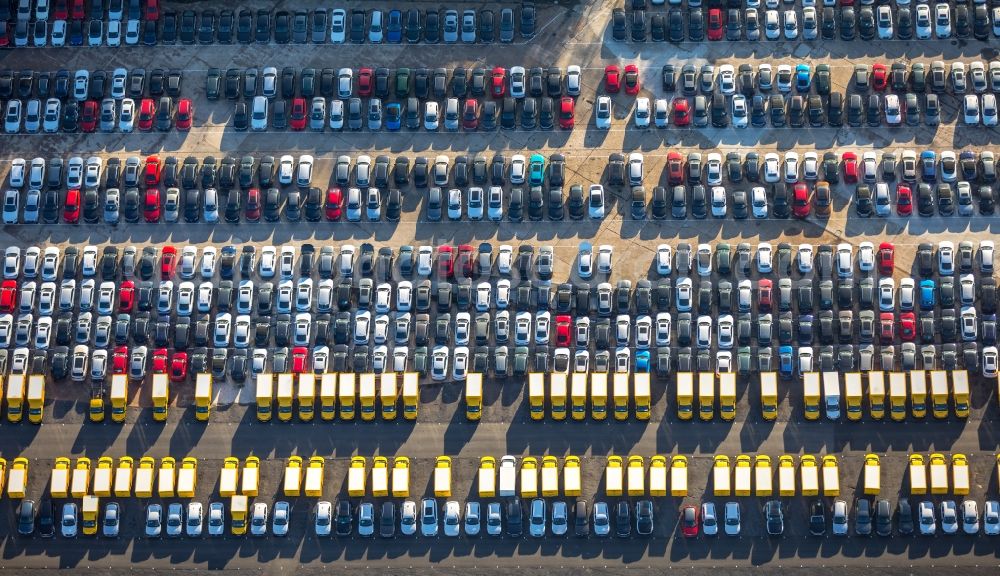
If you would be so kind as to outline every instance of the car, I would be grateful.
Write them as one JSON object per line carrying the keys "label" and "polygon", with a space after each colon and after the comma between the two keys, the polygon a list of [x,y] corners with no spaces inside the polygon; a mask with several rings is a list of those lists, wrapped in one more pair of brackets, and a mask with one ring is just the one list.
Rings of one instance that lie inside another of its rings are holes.
{"label": "car", "polygon": [[74,501],[63,504],[60,520],[60,533],[63,538],[76,538],[78,530],[78,506]]}
{"label": "car", "polygon": [[770,536],[778,536],[783,534],[784,530],[784,516],[781,502],[777,500],[770,500],[765,504],[763,513],[765,517],[766,532]]}
{"label": "car", "polygon": [[920,534],[924,536],[931,536],[935,535],[937,528],[937,524],[934,504],[929,501],[921,501],[918,506],[917,513],[917,519],[920,529]]}
{"label": "car", "polygon": [[148,504],[146,509],[145,524],[145,534],[147,538],[155,538],[160,537],[162,530],[162,507],[159,503]]}
{"label": "car", "polygon": [[432,537],[438,534],[439,527],[437,507],[437,501],[432,498],[426,498],[421,501],[420,510],[420,527],[421,535],[425,537]]}
{"label": "car", "polygon": [[699,511],[697,507],[691,505],[687,505],[682,508],[681,513],[680,525],[683,536],[687,538],[693,538],[698,536],[699,530]]}

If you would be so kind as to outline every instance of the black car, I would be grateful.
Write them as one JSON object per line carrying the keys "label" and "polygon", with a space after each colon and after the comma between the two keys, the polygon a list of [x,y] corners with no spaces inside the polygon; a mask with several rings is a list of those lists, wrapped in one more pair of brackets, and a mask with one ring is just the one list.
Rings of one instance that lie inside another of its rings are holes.
{"label": "black car", "polygon": [[912,535],[914,531],[914,523],[912,510],[910,504],[906,498],[900,498],[897,503],[896,512],[897,530],[900,535]]}
{"label": "black car", "polygon": [[258,43],[268,43],[271,37],[270,28],[270,20],[271,16],[269,11],[264,9],[258,9],[256,17],[255,40]]}
{"label": "black car", "polygon": [[574,532],[577,537],[583,538],[589,536],[590,532],[590,520],[587,503],[585,500],[577,500],[574,506]]}
{"label": "black car", "polygon": [[520,537],[523,532],[523,512],[521,502],[519,498],[512,498],[507,504],[507,535],[511,537]]}
{"label": "black car", "polygon": [[253,23],[253,16],[251,11],[247,9],[243,9],[238,13],[237,24],[237,39],[240,44],[248,44],[252,41]]}
{"label": "black car", "polygon": [[614,40],[622,42],[626,41],[627,35],[626,15],[624,10],[620,8],[615,8],[612,13],[612,24],[613,30],[612,34]]}
{"label": "black car", "polygon": [[52,538],[55,534],[55,513],[53,505],[50,501],[44,500],[39,503],[37,522],[37,531],[39,536],[45,538]]}
{"label": "black car", "polygon": [[631,523],[629,502],[623,501],[619,501],[616,506],[615,519],[615,535],[620,538],[627,538],[631,536]]}
{"label": "black car", "polygon": [[336,505],[335,522],[335,531],[337,536],[351,536],[353,524],[352,508],[349,500],[338,500]]}
{"label": "black car", "polygon": [[25,499],[19,503],[16,510],[16,514],[18,525],[17,529],[20,536],[33,536],[35,529],[35,503],[31,500]]}
{"label": "black car", "polygon": [[809,531],[811,535],[818,536],[824,535],[826,531],[826,525],[825,506],[822,501],[816,501],[811,506],[811,513],[809,521]]}
{"label": "black car", "polygon": [[395,534],[396,517],[395,516],[395,506],[393,502],[384,502],[381,508],[381,512],[379,518],[379,535],[383,538],[393,538]]}

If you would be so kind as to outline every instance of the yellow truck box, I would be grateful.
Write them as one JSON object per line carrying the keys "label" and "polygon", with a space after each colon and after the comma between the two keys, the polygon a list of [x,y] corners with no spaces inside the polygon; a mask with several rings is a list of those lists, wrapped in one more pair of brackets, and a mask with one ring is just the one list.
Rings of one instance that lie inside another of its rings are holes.
{"label": "yellow truck box", "polygon": [[538,373],[534,372],[528,374],[529,411],[532,420],[542,420],[544,417],[545,399],[544,386],[544,373]]}
{"label": "yellow truck box", "polygon": [[209,419],[211,406],[213,398],[213,381],[212,374],[208,373],[198,373],[196,376],[195,401],[195,416],[198,421],[206,421]]}
{"label": "yellow truck box", "polygon": [[370,421],[374,420],[376,411],[375,407],[376,389],[376,375],[373,373],[364,373],[359,375],[359,383],[358,383],[361,418],[364,421]]}
{"label": "yellow truck box", "polygon": [[771,421],[777,419],[778,401],[778,376],[776,372],[762,372],[760,375],[760,392],[762,416],[764,420]]}
{"label": "yellow truck box", "polygon": [[688,493],[688,466],[687,457],[680,455],[672,457],[671,463],[670,486],[671,496],[678,497],[686,497]]}
{"label": "yellow truck box", "polygon": [[223,467],[220,472],[220,480],[219,495],[224,498],[233,496],[237,493],[238,483],[240,472],[240,462],[238,458],[230,456],[224,459]]}
{"label": "yellow truck box", "polygon": [[389,494],[389,468],[388,459],[383,456],[377,456],[373,458],[373,463],[371,473],[372,496],[378,498],[387,497]]}
{"label": "yellow truck box", "polygon": [[50,494],[52,498],[67,498],[69,494],[69,487],[70,477],[72,470],[72,464],[69,458],[63,457],[56,457],[50,479]]}
{"label": "yellow truck box", "polygon": [[927,384],[926,371],[920,370],[913,370],[909,372],[910,398],[912,413],[914,417],[921,418],[925,417],[927,410]]}
{"label": "yellow truck box", "polygon": [[577,456],[570,455],[565,457],[563,469],[563,492],[565,497],[579,497],[581,493],[582,484],[580,460]]}
{"label": "yellow truck box", "polygon": [[662,497],[667,495],[667,461],[665,456],[661,455],[655,455],[650,458],[649,478],[650,496],[657,497]]}
{"label": "yellow truck box", "polygon": [[[399,392],[398,387],[397,374],[393,372],[383,372],[379,378],[380,388],[379,393],[382,417],[385,420],[393,420],[397,417],[398,411],[397,405]],[[481,379],[480,373],[475,375]],[[472,375],[468,373],[467,377]]]}
{"label": "yellow truck box", "polygon": [[778,457],[778,479],[779,495],[783,497],[791,497],[796,495],[796,470],[793,456],[789,455],[783,455]]}
{"label": "yellow truck box", "polygon": [[196,492],[198,459],[194,457],[185,457],[182,461],[180,469],[178,470],[177,485],[177,496],[183,498],[193,498]]}
{"label": "yellow truck box", "polygon": [[29,469],[29,461],[23,457],[17,457],[12,461],[7,480],[7,493],[10,498],[23,499],[25,495]]}
{"label": "yellow truck box", "polygon": [[909,472],[910,493],[914,495],[922,495],[927,493],[927,474],[924,456],[917,454],[911,454],[909,457],[909,464],[908,468]]}
{"label": "yellow truck box", "polygon": [[501,459],[498,471],[498,497],[509,497],[514,496],[516,492],[517,472],[517,460],[515,456],[509,455],[505,455]]}
{"label": "yellow truck box", "polygon": [[865,495],[878,496],[880,492],[880,461],[879,456],[873,453],[869,453],[865,457],[863,472],[863,486]]}
{"label": "yellow truck box", "polygon": [[713,420],[715,411],[715,380],[716,376],[714,372],[699,372],[698,378],[699,418],[704,421]]}
{"label": "yellow truck box", "polygon": [[138,498],[148,498],[152,497],[155,477],[155,459],[148,456],[140,458],[138,467],[135,472],[135,496]]}
{"label": "yellow truck box", "polygon": [[623,477],[624,473],[623,466],[623,460],[621,456],[613,455],[608,457],[605,474],[605,492],[607,496],[621,496],[623,492]]}
{"label": "yellow truck box", "polygon": [[841,415],[841,392],[838,372],[827,371],[822,373],[822,377],[824,401],[825,413],[828,420],[837,421]]}
{"label": "yellow truck box", "polygon": [[752,471],[753,469],[751,456],[743,454],[735,457],[734,476],[734,491],[735,495],[744,497],[751,496],[752,490]]}
{"label": "yellow truck box", "polygon": [[621,421],[627,420],[629,416],[629,382],[630,374],[617,372],[613,374],[612,387],[612,394],[614,402],[614,419]]}
{"label": "yellow truck box", "polygon": [[366,488],[367,472],[366,468],[367,464],[365,458],[361,456],[355,456],[351,458],[350,467],[348,471],[348,492],[350,497],[364,497],[366,493]]}
{"label": "yellow truck box", "polygon": [[637,419],[641,421],[646,421],[650,419],[651,413],[651,393],[650,374],[647,372],[636,372],[633,376],[635,414]]}
{"label": "yellow truck box", "polygon": [[115,471],[114,482],[114,497],[123,498],[131,497],[132,493],[132,482],[134,470],[134,459],[127,456],[121,456],[118,461],[118,465]]}
{"label": "yellow truck box", "polygon": [[92,536],[97,534],[99,522],[99,498],[94,495],[86,495],[82,497],[81,510],[81,527],[83,535]]}
{"label": "yellow truck box", "polygon": [[160,498],[174,497],[176,493],[176,460],[171,457],[165,457],[161,459],[160,466],[157,477],[157,493]]}
{"label": "yellow truck box", "polygon": [[294,381],[294,374],[290,373],[282,373],[277,375],[277,409],[279,421],[286,422],[292,420],[295,382]]}
{"label": "yellow truck box", "polygon": [[626,470],[627,478],[627,494],[630,496],[645,496],[645,461],[643,457],[638,455],[632,455],[628,457]]}
{"label": "yellow truck box", "polygon": [[7,415],[10,422],[16,423],[22,421],[23,415],[27,379],[25,375],[21,374],[10,374],[8,378],[7,387]]}
{"label": "yellow truck box", "polygon": [[829,497],[835,497],[840,495],[839,472],[839,464],[835,455],[825,455],[822,460],[823,486],[823,495]]}
{"label": "yellow truck box", "polygon": [[522,458],[520,473],[521,495],[524,498],[533,498],[538,496],[538,463],[536,458],[530,456]]}
{"label": "yellow truck box", "polygon": [[568,375],[560,372],[555,372],[549,374],[549,379],[550,387],[549,392],[550,410],[551,416],[554,420],[561,421],[566,419],[567,413]]}
{"label": "yellow truck box", "polygon": [[819,419],[820,413],[820,405],[821,391],[820,374],[816,372],[808,372],[803,375],[803,391],[804,415],[807,420],[815,420]]}
{"label": "yellow truck box", "polygon": [[298,497],[301,493],[301,487],[303,479],[303,458],[298,455],[289,457],[285,468],[283,480],[283,494],[287,497]]}
{"label": "yellow truck box", "polygon": [[693,405],[694,375],[690,372],[677,372],[676,389],[676,397],[678,418],[682,420],[690,420],[693,416]]}
{"label": "yellow truck box", "polygon": [[415,372],[406,372],[402,374],[403,390],[403,415],[405,420],[415,420],[418,414],[419,398],[419,375]]}
{"label": "yellow truck box", "polygon": [[885,385],[885,373],[882,371],[873,371],[867,372],[868,384],[868,396],[869,414],[873,419],[880,420],[884,418],[886,406],[885,403],[886,392]]}
{"label": "yellow truck box", "polygon": [[543,497],[555,497],[559,495],[559,468],[558,459],[554,456],[549,455],[542,458],[541,475],[541,489]]}
{"label": "yellow truck box", "polygon": [[951,461],[952,467],[952,477],[953,493],[956,495],[968,495],[970,490],[970,475],[969,466],[967,458],[964,454],[954,454]]}
{"label": "yellow truck box", "polygon": [[719,399],[720,417],[725,421],[731,421],[735,419],[736,415],[736,374],[731,372],[718,373],[719,385]]}
{"label": "yellow truck box", "polygon": [[126,420],[128,400],[128,376],[124,374],[113,374],[111,382],[110,396],[111,406],[111,420],[116,423],[122,423]]}
{"label": "yellow truck box", "polygon": [[321,456],[312,456],[309,459],[305,474],[305,495],[308,497],[314,497],[318,498],[323,496],[323,491],[325,472],[325,459]]}
{"label": "yellow truck box", "polygon": [[299,420],[305,422],[312,421],[315,415],[316,387],[316,374],[307,372],[298,374],[297,379],[297,392],[298,414]]}
{"label": "yellow truck box", "polygon": [[947,418],[949,413],[949,399],[948,376],[947,372],[943,370],[931,370],[929,374],[931,394],[931,405],[934,418],[941,419]]}
{"label": "yellow truck box", "polygon": [[250,456],[246,458],[242,471],[241,486],[241,493],[246,496],[253,497],[257,497],[259,489],[260,473],[260,461],[258,456]]}
{"label": "yellow truck box", "polygon": [[591,414],[592,418],[599,421],[605,420],[607,416],[608,396],[608,373],[595,372],[590,374],[590,392]]}
{"label": "yellow truck box", "polygon": [[483,397],[482,374],[474,373],[468,373],[465,384],[466,414],[466,418],[471,421],[478,421],[481,417],[483,405]]}
{"label": "yellow truck box", "polygon": [[44,410],[46,381],[44,376],[40,375],[30,375],[28,385],[28,416],[29,422],[39,425],[42,421]]}
{"label": "yellow truck box", "polygon": [[94,470],[93,483],[93,491],[94,495],[106,498],[112,496],[112,484],[114,468],[114,459],[107,456],[103,456],[98,459],[97,465]]}
{"label": "yellow truck box", "polygon": [[713,492],[716,497],[731,496],[731,470],[729,457],[724,455],[717,455],[714,457],[713,470]]}
{"label": "yellow truck box", "polygon": [[480,460],[480,465],[478,473],[478,493],[480,498],[493,498],[496,494],[496,458],[489,456],[483,456]]}
{"label": "yellow truck box", "polygon": [[[773,495],[773,478],[772,461],[770,456],[757,454],[754,460],[754,478],[755,496],[760,497],[767,497]],[[791,477],[792,486],[791,490],[794,495],[794,471]]]}
{"label": "yellow truck box", "polygon": [[325,373],[320,376],[320,411],[321,419],[325,421],[330,421],[336,419],[337,399],[337,374],[333,373]]}
{"label": "yellow truck box", "polygon": [[452,479],[451,458],[447,456],[438,456],[436,460],[433,477],[435,497],[442,498],[446,498],[451,497],[452,491],[451,485]]}
{"label": "yellow truck box", "polygon": [[571,377],[571,388],[570,392],[571,400],[571,404],[570,411],[572,419],[578,421],[586,419],[587,409],[588,377],[588,373],[578,372],[574,372]]}
{"label": "yellow truck box", "polygon": [[904,372],[895,372],[888,372],[889,380],[890,412],[890,416],[893,421],[904,421],[906,417],[906,405],[908,394],[906,375]]}
{"label": "yellow truck box", "polygon": [[819,469],[815,456],[811,455],[802,455],[800,458],[800,476],[803,496],[815,496],[819,494]]}
{"label": "yellow truck box", "polygon": [[931,489],[931,494],[947,494],[949,490],[948,465],[944,455],[937,453],[932,453],[929,458],[930,477]]}
{"label": "yellow truck box", "polygon": [[167,420],[169,401],[169,378],[167,374],[153,374],[151,398],[153,405],[153,420],[161,422]]}
{"label": "yellow truck box", "polygon": [[338,376],[338,392],[339,414],[342,420],[349,421],[355,419],[356,407],[356,375],[353,373],[340,373]]}
{"label": "yellow truck box", "polygon": [[90,485],[92,464],[90,459],[85,457],[79,457],[72,472],[71,483],[71,494],[73,498],[82,498],[89,493]]}
{"label": "yellow truck box", "polygon": [[410,474],[410,463],[409,458],[402,456],[397,456],[393,459],[392,482],[392,496],[395,498],[407,498],[410,494],[409,486]]}
{"label": "yellow truck box", "polygon": [[858,372],[851,372],[844,375],[844,392],[846,407],[846,416],[848,420],[857,421],[862,418],[862,408],[863,396],[862,375]]}
{"label": "yellow truck box", "polygon": [[957,370],[950,371],[952,387],[952,398],[956,417],[961,418],[968,418],[970,410],[970,391],[967,370]]}
{"label": "yellow truck box", "polygon": [[231,531],[232,535],[244,535],[247,529],[249,506],[249,498],[245,495],[235,495],[231,497],[230,505]]}
{"label": "yellow truck box", "polygon": [[255,381],[256,414],[259,421],[264,422],[270,421],[272,417],[272,411],[274,388],[274,374],[265,372],[257,374]]}

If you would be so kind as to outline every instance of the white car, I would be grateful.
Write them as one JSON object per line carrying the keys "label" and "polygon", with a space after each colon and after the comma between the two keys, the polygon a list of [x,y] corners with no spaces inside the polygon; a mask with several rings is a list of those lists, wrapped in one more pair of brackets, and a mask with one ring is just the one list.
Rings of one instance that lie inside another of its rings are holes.
{"label": "white car", "polygon": [[934,16],[934,26],[935,36],[939,39],[949,38],[952,33],[950,6],[947,2],[940,2],[935,5]]}
{"label": "white car", "polygon": [[893,16],[891,8],[887,5],[880,5],[877,10],[876,18],[878,33],[878,37],[881,39],[892,39],[894,35],[893,24]]}
{"label": "white car", "polygon": [[634,121],[637,128],[644,128],[649,126],[651,113],[649,99],[646,97],[640,97],[636,99],[636,107],[634,115]]}
{"label": "white car", "polygon": [[610,129],[612,120],[612,102],[609,96],[599,96],[596,105],[594,115],[596,128],[601,129]]}
{"label": "white car", "polygon": [[813,268],[813,257],[814,253],[812,244],[799,244],[797,251],[797,259],[799,272],[802,274],[807,274],[812,272]]}
{"label": "white car", "polygon": [[861,272],[871,272],[874,268],[875,253],[874,244],[868,241],[859,243],[858,252],[858,267]]}
{"label": "white car", "polygon": [[929,5],[925,3],[918,3],[915,8],[915,37],[921,40],[926,39],[930,39],[932,35],[932,18],[931,9]]}
{"label": "white car", "polygon": [[187,510],[185,528],[185,532],[188,537],[202,537],[204,523],[203,512],[203,505],[199,502],[192,502],[187,505]]}
{"label": "white car", "polygon": [[787,10],[783,12],[784,30],[784,36],[786,40],[793,40],[799,37],[799,29],[797,19],[797,14],[795,10]]}
{"label": "white car", "polygon": [[853,273],[853,256],[851,244],[846,243],[839,243],[837,247],[835,258],[835,264],[837,271],[838,277],[843,278],[849,278]]}
{"label": "white car", "polygon": [[758,272],[764,274],[770,274],[773,270],[773,255],[772,244],[765,242],[758,244],[758,247],[756,257]]}
{"label": "white car", "polygon": [[330,42],[337,44],[344,43],[346,38],[347,16],[345,9],[334,9],[331,13],[331,29]]}
{"label": "white car", "polygon": [[657,273],[662,276],[669,276],[672,271],[672,247],[668,244],[661,244],[657,246],[655,260]]}
{"label": "white car", "polygon": [[980,527],[980,519],[978,511],[977,502],[970,499],[962,502],[961,510],[962,520],[962,528],[964,533],[970,535],[978,534]]}
{"label": "white car", "polygon": [[732,123],[735,128],[747,128],[749,119],[746,97],[740,93],[732,97],[731,115],[732,119]]}
{"label": "white car", "polygon": [[510,96],[516,99],[521,99],[525,97],[525,83],[526,71],[524,67],[520,66],[512,66],[509,71],[509,80]]}
{"label": "white car", "polygon": [[511,161],[509,179],[511,184],[524,184],[526,176],[526,159],[524,155],[518,154],[512,156]]}
{"label": "white car", "polygon": [[767,218],[768,214],[768,206],[766,188],[757,186],[759,187],[753,187],[751,191],[751,205],[754,218],[760,219]]}
{"label": "white car", "polygon": [[250,522],[250,531],[251,535],[261,537],[267,534],[268,507],[266,503],[262,502],[255,502],[252,508]]}
{"label": "white car", "polygon": [[766,38],[770,40],[778,40],[781,36],[780,16],[778,10],[770,9],[765,11],[764,25]]}
{"label": "white car", "polygon": [[923,501],[919,503],[917,511],[917,519],[921,535],[929,536],[933,536],[936,532],[937,525],[934,504],[929,501]]}
{"label": "white car", "polygon": [[602,220],[605,216],[605,193],[602,184],[591,184],[588,190],[588,213],[590,218],[594,220]]}
{"label": "white car", "polygon": [[316,536],[323,537],[330,536],[332,528],[333,518],[332,503],[324,500],[318,502],[314,511],[314,531]]}
{"label": "white car", "polygon": [[776,153],[771,152],[766,154],[765,153],[763,167],[764,177],[765,183],[776,183],[780,181],[781,177],[779,169],[780,156]]}
{"label": "white car", "polygon": [[577,65],[569,65],[567,69],[565,77],[565,89],[568,96],[579,96],[581,89],[581,67]]}
{"label": "white car", "polygon": [[443,532],[445,536],[452,537],[456,537],[459,535],[461,526],[461,509],[458,501],[446,501],[443,512]]}
{"label": "white car", "polygon": [[974,94],[968,94],[964,96],[963,105],[963,116],[965,125],[974,126],[979,125],[980,121],[980,114],[979,97]]}

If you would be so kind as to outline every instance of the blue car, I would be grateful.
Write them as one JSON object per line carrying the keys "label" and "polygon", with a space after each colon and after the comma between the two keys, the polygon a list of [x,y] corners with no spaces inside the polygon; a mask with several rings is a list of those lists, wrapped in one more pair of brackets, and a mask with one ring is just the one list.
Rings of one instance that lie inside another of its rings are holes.
{"label": "blue car", "polygon": [[386,41],[389,43],[400,43],[402,39],[402,15],[400,10],[396,9],[397,10],[391,10],[388,15],[388,20],[386,28]]}
{"label": "blue car", "polygon": [[811,83],[810,74],[810,66],[806,64],[798,64],[796,67],[796,90],[799,92],[809,92]]}
{"label": "blue car", "polygon": [[641,373],[648,373],[650,370],[650,352],[647,350],[641,350],[636,352],[635,365],[635,371]]}
{"label": "blue car", "polygon": [[920,305],[922,310],[933,310],[936,305],[936,288],[934,280],[922,280],[920,283]]}
{"label": "blue car", "polygon": [[393,102],[386,105],[385,111],[384,124],[385,128],[389,131],[399,131],[401,127],[402,105],[397,102]]}
{"label": "blue car", "polygon": [[923,181],[933,182],[936,180],[937,166],[937,154],[933,151],[923,151],[920,156],[921,170]]}
{"label": "blue car", "polygon": [[794,371],[794,356],[793,347],[785,345],[779,348],[779,372],[782,377],[788,379],[792,378]]}
{"label": "blue car", "polygon": [[531,185],[539,186],[544,183],[545,163],[545,157],[539,154],[534,154],[530,157],[529,166],[529,181]]}

